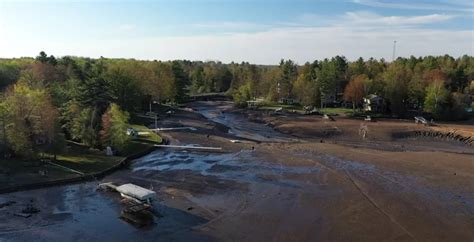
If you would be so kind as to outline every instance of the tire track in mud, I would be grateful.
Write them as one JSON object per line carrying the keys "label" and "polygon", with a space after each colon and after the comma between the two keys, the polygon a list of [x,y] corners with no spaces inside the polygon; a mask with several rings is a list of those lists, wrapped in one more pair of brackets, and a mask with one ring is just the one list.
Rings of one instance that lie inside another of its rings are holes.
{"label": "tire track in mud", "polygon": [[[375,200],[375,199],[362,189],[360,184],[349,172],[346,168],[341,168],[345,172],[341,175],[340,169],[335,169],[325,164],[317,159],[311,159],[315,162],[326,168],[327,170],[332,172],[337,175],[350,181],[355,188],[366,200],[368,202],[387,218],[390,222],[394,224],[398,227],[405,233],[409,236],[416,241],[416,239],[411,232],[410,232],[393,216],[382,208]],[[375,174],[386,180],[399,185],[405,186],[400,183],[395,181],[380,174]]]}
{"label": "tire track in mud", "polygon": [[[194,229],[203,231],[210,230],[216,230],[215,224],[219,223],[227,218],[231,218],[243,213],[247,208],[249,204],[248,197],[249,196],[245,195],[242,191],[239,191],[240,195],[236,197],[242,197],[241,202],[237,205],[235,209],[229,211],[227,210],[223,212],[219,215],[204,224],[196,226]],[[233,230],[234,231],[222,232],[226,230],[221,230],[218,232],[225,237],[227,238],[236,237],[235,233],[238,232],[238,236],[241,237],[247,237],[243,233],[243,231],[239,231]]]}
{"label": "tire track in mud", "polygon": [[347,169],[344,169],[346,175],[352,183],[363,196],[379,211],[385,215],[390,221],[396,225],[403,231],[413,239],[416,241],[416,238],[401,224],[391,215],[380,206],[368,193],[364,191],[359,183],[352,176],[348,171]]}

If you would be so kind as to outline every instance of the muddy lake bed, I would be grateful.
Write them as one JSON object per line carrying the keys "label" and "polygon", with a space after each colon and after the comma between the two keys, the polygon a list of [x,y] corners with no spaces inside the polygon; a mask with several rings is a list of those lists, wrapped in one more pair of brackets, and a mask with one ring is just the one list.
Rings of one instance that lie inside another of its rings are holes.
{"label": "muddy lake bed", "polygon": [[[322,123],[318,120],[278,117],[266,117],[261,120],[273,123],[273,128],[263,123],[250,121],[242,113],[233,111],[229,102],[198,102],[189,106],[196,112],[182,112],[160,123],[164,127],[181,126],[199,127],[195,131],[189,130],[168,131],[164,135],[173,144],[185,145],[222,146],[223,152],[159,149],[132,162],[129,167],[118,171],[98,181],[4,194],[0,195],[0,204],[10,201],[16,202],[0,209],[0,241],[242,241],[423,241],[472,241],[474,237],[474,148],[450,142],[424,140],[410,139],[390,140],[389,136],[376,130],[386,130],[383,122],[372,126],[371,140],[363,141],[354,135],[351,126],[358,127],[360,122],[340,120],[330,123]],[[159,197],[153,224],[143,228],[138,228],[120,219],[121,203],[119,194],[96,190],[100,182],[133,183],[155,191]],[[321,137],[307,138],[308,130],[333,128],[341,129],[341,137]],[[27,219],[13,214],[32,203],[40,211]],[[230,139],[241,140],[241,143],[231,143]],[[389,127],[401,127],[389,123]]]}

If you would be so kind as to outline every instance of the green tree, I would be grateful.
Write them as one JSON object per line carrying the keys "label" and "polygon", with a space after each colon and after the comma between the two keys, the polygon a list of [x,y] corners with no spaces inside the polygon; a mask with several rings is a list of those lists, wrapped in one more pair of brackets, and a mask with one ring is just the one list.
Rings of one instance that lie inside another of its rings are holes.
{"label": "green tree", "polygon": [[319,89],[316,82],[316,69],[315,64],[306,63],[300,70],[298,77],[294,84],[294,91],[300,103],[304,105],[317,105],[320,100]]}
{"label": "green tree", "polygon": [[252,99],[251,88],[251,84],[249,81],[247,84],[240,86],[238,90],[234,91],[233,96],[234,102],[239,106],[244,107],[248,104],[246,102]]}
{"label": "green tree", "polygon": [[77,100],[78,100],[83,110],[76,120],[81,125],[80,136],[82,141],[89,145],[94,146],[100,145],[98,138],[98,134],[101,128],[101,120],[100,118],[107,108],[112,99],[110,92],[110,83],[106,81],[103,77],[99,76],[100,77],[89,78],[81,85],[79,87]]}
{"label": "green tree", "polygon": [[408,101],[416,106],[416,107],[421,108],[424,102],[426,86],[424,82],[421,79],[417,78],[413,78],[409,81],[408,86]]}
{"label": "green tree", "polygon": [[59,131],[54,128],[57,116],[57,112],[52,104],[51,99],[45,89],[33,89],[24,85],[14,85],[7,93],[3,103],[5,112],[5,119],[6,135],[8,143],[14,152],[25,157],[33,157],[42,149],[45,144],[49,144],[54,141],[55,133]]}
{"label": "green tree", "polygon": [[19,78],[20,72],[20,66],[16,64],[10,62],[4,61],[0,61],[0,89],[2,89],[2,90],[6,87],[14,83]]}
{"label": "green tree", "polygon": [[297,67],[295,63],[291,60],[287,60],[287,61],[282,60],[279,67],[281,75],[278,81],[278,85],[280,97],[285,98],[291,97],[292,95],[292,90],[293,84],[297,77]]}
{"label": "green tree", "polygon": [[102,143],[106,145],[109,145],[121,151],[125,148],[130,139],[130,136],[126,134],[126,130],[129,124],[128,125],[129,116],[128,112],[122,111],[117,104],[112,103],[102,117],[102,130],[100,131],[100,135]]}
{"label": "green tree", "polygon": [[36,58],[36,60],[42,63],[48,63],[52,65],[56,65],[58,63],[55,57],[52,55],[48,57],[46,53],[43,51],[42,50]]}
{"label": "green tree", "polygon": [[384,97],[388,100],[389,106],[391,113],[400,116],[404,115],[406,110],[406,106],[408,101],[408,84],[411,79],[411,74],[410,72],[401,61],[398,61],[390,64],[388,68],[384,74]]}
{"label": "green tree", "polygon": [[139,104],[141,94],[138,86],[138,82],[130,71],[125,68],[118,66],[109,67],[106,77],[109,83],[110,87],[110,91],[111,99],[121,107],[122,109],[132,111],[138,102]]}
{"label": "green tree", "polygon": [[164,64],[159,66],[160,68],[156,70],[155,74],[156,76],[155,77],[157,81],[157,87],[154,87],[157,89],[157,93],[159,93],[159,97],[154,100],[159,101],[170,101],[174,102],[178,94],[178,90],[176,84],[174,74],[171,66],[168,62],[168,64]]}
{"label": "green tree", "polygon": [[365,61],[364,60],[362,57],[360,57],[356,60],[358,61],[352,62],[349,66],[349,70],[351,75],[354,76],[365,74],[369,73],[368,72]]}
{"label": "green tree", "polygon": [[81,108],[73,104],[70,108],[75,108],[77,107],[81,109],[77,110],[73,110],[78,113],[73,117],[71,123],[70,132],[73,139],[80,141],[86,145],[93,147],[99,146],[98,137],[97,124],[93,124],[97,121],[95,121],[94,113],[93,109],[89,108],[90,107],[85,108]]}
{"label": "green tree", "polygon": [[192,70],[190,74],[191,86],[191,91],[193,94],[197,94],[205,92],[205,88],[204,85],[205,83],[204,70],[202,66],[198,66]]}
{"label": "green tree", "polygon": [[55,122],[54,127],[54,134],[51,141],[50,141],[46,147],[45,151],[49,153],[53,154],[54,160],[58,159],[57,158],[57,154],[58,154],[64,151],[66,146],[66,140],[63,132],[61,132],[61,128],[58,122]]}
{"label": "green tree", "polygon": [[174,101],[179,102],[183,101],[186,96],[185,89],[185,87],[188,82],[188,78],[181,64],[177,61],[173,61],[171,65],[171,67],[173,75],[173,81],[172,85],[173,85],[172,89],[174,89],[172,97],[173,102]]}
{"label": "green tree", "polygon": [[36,58],[36,60],[41,62],[46,63],[48,61],[48,57],[46,53],[43,51],[42,50]]}
{"label": "green tree", "polygon": [[425,100],[424,105],[424,111],[432,113],[436,118],[440,118],[445,110],[448,102],[449,94],[448,90],[445,87],[444,82],[440,81],[435,81],[427,87]]}
{"label": "green tree", "polygon": [[337,85],[337,75],[335,63],[326,59],[320,63],[320,68],[317,74],[317,80],[320,91],[321,101],[321,108],[323,108],[327,103],[331,101],[331,97],[333,97],[337,94],[335,92]]}
{"label": "green tree", "polygon": [[343,56],[336,56],[330,60],[333,62],[335,67],[335,83],[336,81],[334,93],[344,92],[344,88],[347,84],[349,80],[348,79],[348,64],[346,58]]}

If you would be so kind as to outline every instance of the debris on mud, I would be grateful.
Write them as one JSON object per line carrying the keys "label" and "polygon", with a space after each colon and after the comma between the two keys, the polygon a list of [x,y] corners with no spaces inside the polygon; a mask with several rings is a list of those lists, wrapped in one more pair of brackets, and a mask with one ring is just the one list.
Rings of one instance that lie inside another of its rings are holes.
{"label": "debris on mud", "polygon": [[10,206],[15,204],[17,202],[13,201],[6,201],[8,202],[0,203],[0,209],[2,209],[2,208]]}
{"label": "debris on mud", "polygon": [[124,203],[125,207],[122,209],[121,213],[120,218],[127,222],[128,222],[138,227],[142,227],[147,226],[153,224],[154,220],[153,215],[150,211],[151,207],[149,204],[143,203],[139,203],[132,200],[125,199]]}
{"label": "debris on mud", "polygon": [[35,207],[31,204],[28,204],[21,212],[25,214],[33,214],[38,213],[41,211]]}
{"label": "debris on mud", "polygon": [[[32,216],[32,215],[40,212],[40,210],[32,205],[33,204],[28,204],[26,207],[19,212],[16,212],[12,214],[15,216],[21,217],[25,218],[28,218]],[[16,202],[6,202],[9,204],[6,206],[12,205]],[[6,203],[2,204],[0,204],[5,206]]]}
{"label": "debris on mud", "polygon": [[14,215],[20,217],[27,218],[31,217],[32,214],[22,213],[14,213]]}

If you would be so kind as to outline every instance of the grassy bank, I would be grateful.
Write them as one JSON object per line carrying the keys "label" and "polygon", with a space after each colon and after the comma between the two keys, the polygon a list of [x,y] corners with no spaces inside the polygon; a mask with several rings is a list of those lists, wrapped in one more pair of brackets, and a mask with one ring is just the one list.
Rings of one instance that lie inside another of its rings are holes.
{"label": "grassy bank", "polygon": [[106,156],[105,151],[101,151],[78,145],[71,145],[69,150],[63,154],[57,156],[57,160],[55,163],[84,173],[88,173],[102,171],[119,163],[124,158],[133,154],[142,152],[148,149],[154,145],[162,142],[162,138],[157,134],[151,131],[150,129],[143,125],[132,124],[130,126],[139,132],[139,137],[130,141],[128,145],[119,154],[112,156]]}
{"label": "grassy bank", "polygon": [[320,112],[324,114],[331,115],[350,115],[354,114],[353,110],[349,108],[322,108],[324,109],[319,109]]}
{"label": "grassy bank", "polygon": [[[126,148],[119,154],[112,156],[107,156],[105,151],[94,149],[88,147],[74,142],[69,142],[65,151],[57,155],[54,163],[86,174],[99,172],[112,167],[118,164],[125,158],[134,154],[146,151],[154,145],[162,142],[162,138],[143,125],[130,125],[141,133],[139,137],[130,141]],[[0,188],[16,185],[29,184],[37,183],[75,177],[80,175],[67,169],[46,163],[40,160],[28,160],[17,158],[0,159]],[[45,154],[44,157],[53,157],[49,154]]]}

